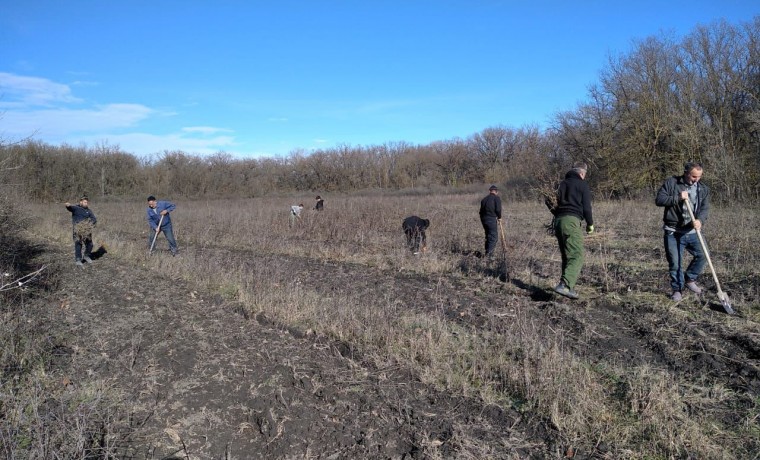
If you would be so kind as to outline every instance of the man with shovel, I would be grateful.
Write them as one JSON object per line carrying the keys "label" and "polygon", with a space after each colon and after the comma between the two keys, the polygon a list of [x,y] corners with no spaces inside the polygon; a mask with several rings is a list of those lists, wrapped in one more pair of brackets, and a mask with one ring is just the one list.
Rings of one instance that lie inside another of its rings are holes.
{"label": "man with shovel", "polygon": [[[669,269],[670,284],[672,291],[670,298],[675,301],[680,301],[685,288],[698,295],[702,293],[702,289],[697,283],[697,279],[704,269],[707,259],[697,233],[702,228],[703,222],[707,219],[709,210],[709,188],[701,182],[703,167],[699,162],[689,162],[684,165],[684,173],[680,176],[672,176],[665,181],[657,193],[655,202],[657,206],[664,207],[663,220],[664,246]],[[684,273],[683,267],[684,249],[692,255],[692,259]],[[694,220],[692,219],[686,204],[687,199],[693,207]]]}
{"label": "man with shovel", "polygon": [[152,195],[147,198],[148,205],[147,212],[147,220],[153,232],[149,233],[148,240],[149,252],[152,252],[154,246],[159,233],[163,232],[168,242],[173,257],[178,253],[176,241],[173,234],[170,213],[175,210],[176,205],[168,201],[160,201],[156,200],[155,196]]}

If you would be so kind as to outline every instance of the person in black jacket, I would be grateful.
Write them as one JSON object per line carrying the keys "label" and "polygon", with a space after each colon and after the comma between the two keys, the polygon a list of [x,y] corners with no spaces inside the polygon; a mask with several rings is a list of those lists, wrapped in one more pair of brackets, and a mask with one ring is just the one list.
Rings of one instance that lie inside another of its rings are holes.
{"label": "person in black jacket", "polygon": [[560,184],[557,194],[557,205],[555,213],[555,234],[557,238],[562,260],[562,273],[560,283],[554,288],[555,292],[572,299],[578,299],[579,295],[574,289],[583,266],[584,252],[582,228],[582,220],[586,221],[586,233],[591,234],[594,230],[594,225],[592,213],[590,188],[585,180],[587,174],[588,166],[584,163],[576,163],[571,170],[567,172],[564,179]]}
{"label": "person in black jacket", "polygon": [[324,199],[319,196],[319,195],[315,197],[316,203],[313,209],[317,211],[322,211],[324,207]]}
{"label": "person in black jacket", "polygon": [[486,257],[492,256],[497,244],[499,237],[498,229],[502,216],[502,205],[500,197],[498,195],[499,191],[497,185],[492,185],[489,189],[489,194],[481,200],[479,215],[485,234],[485,253]]}
{"label": "person in black jacket", "polygon": [[[97,222],[94,212],[89,207],[89,201],[87,196],[80,196],[79,205],[72,205],[68,202],[65,203],[65,207],[72,215],[72,227],[74,244],[75,260],[76,265],[83,266],[83,262],[92,263],[91,255],[92,255],[93,244],[91,230]],[[85,250],[83,256],[82,252],[83,244]]]}
{"label": "person in black jacket", "polygon": [[402,228],[406,236],[407,245],[414,254],[419,254],[420,251],[426,251],[426,235],[425,231],[429,228],[430,222],[428,219],[423,219],[417,216],[411,216],[404,219],[402,223]]}
{"label": "person in black jacket", "polygon": [[[707,261],[696,231],[700,230],[709,213],[709,188],[701,182],[703,171],[702,164],[695,162],[689,162],[684,165],[683,175],[670,177],[663,184],[656,195],[655,204],[664,208],[663,217],[664,244],[669,270],[670,282],[672,290],[671,300],[681,301],[684,287],[699,295],[703,291],[697,283],[697,278],[702,272]],[[683,268],[683,255],[685,249],[692,255],[692,259],[684,273]],[[684,203],[688,198],[695,216],[693,222]]]}

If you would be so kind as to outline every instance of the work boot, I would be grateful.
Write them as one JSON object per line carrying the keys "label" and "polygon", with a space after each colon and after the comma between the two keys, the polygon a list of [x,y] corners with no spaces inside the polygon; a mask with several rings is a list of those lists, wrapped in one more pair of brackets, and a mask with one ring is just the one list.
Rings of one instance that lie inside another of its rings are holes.
{"label": "work boot", "polygon": [[678,302],[682,300],[682,293],[679,291],[673,291],[673,292],[670,297],[671,300]]}
{"label": "work boot", "polygon": [[572,290],[563,283],[565,282],[560,282],[554,289],[555,292],[561,295],[569,298],[574,300],[580,298],[576,291]]}
{"label": "work boot", "polygon": [[702,295],[702,289],[701,287],[697,285],[696,281],[692,280],[686,282],[685,285],[689,290],[698,295]]}

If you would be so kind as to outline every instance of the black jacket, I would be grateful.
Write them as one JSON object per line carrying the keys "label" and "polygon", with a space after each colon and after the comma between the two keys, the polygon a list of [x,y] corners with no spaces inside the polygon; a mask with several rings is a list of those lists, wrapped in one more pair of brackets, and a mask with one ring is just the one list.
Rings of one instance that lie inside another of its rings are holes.
{"label": "black jacket", "polygon": [[84,220],[89,219],[94,226],[97,222],[95,215],[91,209],[76,205],[71,205],[66,207],[72,214],[72,224],[75,225]]}
{"label": "black jacket", "polygon": [[[684,181],[683,176],[672,176],[665,181],[657,193],[655,203],[657,206],[665,208],[663,214],[663,221],[665,225],[675,228],[690,228],[692,224],[685,225],[683,220],[684,202],[680,200],[680,192],[686,190],[687,185]],[[692,203],[693,208],[696,219],[703,222],[707,219],[709,211],[709,187],[701,182],[697,182],[697,198],[696,203]]]}
{"label": "black jacket", "polygon": [[502,206],[501,199],[498,195],[490,194],[481,200],[479,213],[481,221],[482,220],[502,219]]}
{"label": "black jacket", "polygon": [[593,220],[591,202],[591,193],[587,182],[581,178],[578,172],[572,170],[566,173],[565,178],[560,184],[557,195],[558,203],[555,215],[556,217],[569,216],[575,216],[580,219],[585,220],[587,225],[593,225]]}
{"label": "black jacket", "polygon": [[423,219],[417,216],[411,216],[404,219],[402,223],[402,229],[407,233],[411,232],[418,233],[418,232],[424,235],[424,231],[429,227],[430,223],[430,219]]}

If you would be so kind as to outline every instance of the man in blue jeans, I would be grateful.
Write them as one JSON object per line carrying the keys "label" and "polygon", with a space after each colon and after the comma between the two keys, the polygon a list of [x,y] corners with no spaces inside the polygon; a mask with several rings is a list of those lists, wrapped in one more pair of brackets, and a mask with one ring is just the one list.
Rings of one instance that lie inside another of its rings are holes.
{"label": "man in blue jeans", "polygon": [[[150,250],[154,240],[159,232],[163,232],[169,244],[170,250],[173,256],[177,254],[177,245],[173,233],[171,219],[169,214],[176,209],[176,205],[168,201],[159,201],[152,195],[147,198],[148,205],[147,212],[147,220],[153,232],[148,234],[148,246]],[[160,229],[159,222],[161,223]]]}
{"label": "man in blue jeans", "polygon": [[[671,300],[681,301],[684,287],[698,295],[702,293],[702,289],[697,283],[697,278],[702,272],[706,263],[706,257],[698,238],[697,231],[701,229],[709,214],[709,188],[701,182],[703,171],[702,164],[695,162],[689,162],[684,165],[683,175],[669,177],[658,191],[655,202],[657,206],[664,207],[663,219],[664,245],[669,268],[670,283],[672,291]],[[684,249],[692,255],[692,259],[684,272]],[[687,197],[692,206],[695,219],[692,221],[685,203]]]}

